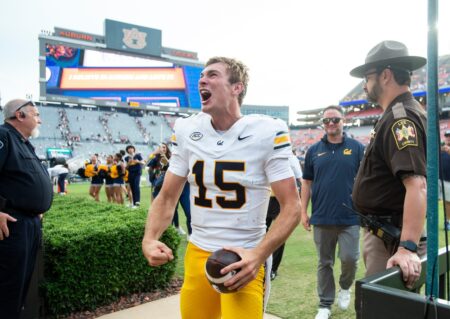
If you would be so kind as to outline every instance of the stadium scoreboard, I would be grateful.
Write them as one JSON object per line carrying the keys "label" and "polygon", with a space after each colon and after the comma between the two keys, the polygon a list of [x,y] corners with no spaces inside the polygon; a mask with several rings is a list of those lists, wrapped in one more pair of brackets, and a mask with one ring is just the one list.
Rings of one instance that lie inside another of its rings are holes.
{"label": "stadium scoreboard", "polygon": [[40,102],[55,102],[95,107],[132,108],[138,110],[144,110],[193,113],[201,110],[201,102],[197,86],[204,64],[199,61],[196,52],[170,48],[162,46],[162,32],[159,30],[107,19],[105,23],[105,36],[55,27],[54,33],[39,35],[39,70]]}

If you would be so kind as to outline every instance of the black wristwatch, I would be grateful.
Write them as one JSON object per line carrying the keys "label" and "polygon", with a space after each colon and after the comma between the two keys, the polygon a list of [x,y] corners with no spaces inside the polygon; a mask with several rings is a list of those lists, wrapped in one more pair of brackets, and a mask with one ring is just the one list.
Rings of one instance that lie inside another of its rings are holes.
{"label": "black wristwatch", "polygon": [[402,247],[412,252],[417,253],[418,246],[413,241],[407,240],[405,241],[400,241],[399,246],[400,247]]}

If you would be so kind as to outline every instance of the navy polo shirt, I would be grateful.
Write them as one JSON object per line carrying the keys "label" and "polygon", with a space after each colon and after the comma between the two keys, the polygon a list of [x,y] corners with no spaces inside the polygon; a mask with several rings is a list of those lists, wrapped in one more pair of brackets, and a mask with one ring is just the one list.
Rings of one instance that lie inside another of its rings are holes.
{"label": "navy polo shirt", "polygon": [[6,199],[6,209],[1,211],[7,212],[16,211],[31,215],[35,215],[46,212],[50,208],[53,197],[52,185],[47,170],[43,165],[35,153],[34,148],[29,141],[22,136],[14,127],[7,123],[0,125],[0,196]]}
{"label": "navy polo shirt", "polygon": [[359,166],[364,154],[364,146],[359,142],[346,136],[344,132],[343,142],[337,144],[329,143],[326,134],[321,140],[310,147],[306,154],[303,175],[303,179],[312,181],[311,188],[312,215],[309,223],[315,225],[359,225],[359,220],[358,216],[343,207],[342,202],[352,208],[352,201],[351,196],[354,180],[359,168]]}
{"label": "navy polo shirt", "polygon": [[441,151],[441,157],[442,173],[444,181],[450,181],[450,154],[446,153],[448,152]]}

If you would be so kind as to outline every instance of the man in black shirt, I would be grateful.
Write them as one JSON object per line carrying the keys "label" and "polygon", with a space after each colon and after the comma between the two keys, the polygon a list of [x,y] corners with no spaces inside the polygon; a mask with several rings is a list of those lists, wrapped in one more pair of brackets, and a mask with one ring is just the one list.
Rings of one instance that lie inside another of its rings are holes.
{"label": "man in black shirt", "polygon": [[41,123],[38,110],[31,101],[16,99],[7,103],[3,110],[5,122],[0,128],[0,318],[13,319],[20,318],[20,314],[23,307],[32,273],[35,265],[36,256],[41,238],[41,230],[40,215],[50,208],[52,200],[52,186],[47,171],[36,155],[33,147],[29,141],[29,137],[37,137]]}
{"label": "man in black shirt", "polygon": [[426,114],[421,105],[415,100],[410,91],[411,75],[413,71],[424,66],[427,62],[424,57],[410,56],[405,45],[395,41],[382,41],[367,54],[365,64],[353,69],[350,74],[365,80],[364,89],[370,102],[379,104],[384,112],[374,128],[362,162],[353,186],[353,203],[362,214],[370,214],[393,224],[401,229],[401,234],[399,247],[386,247],[381,239],[365,230],[363,255],[366,268],[366,275],[370,275],[394,266],[400,267],[407,287],[412,288],[415,281],[421,276],[421,262],[419,256],[426,254],[426,244],[421,239],[424,228],[426,209]]}

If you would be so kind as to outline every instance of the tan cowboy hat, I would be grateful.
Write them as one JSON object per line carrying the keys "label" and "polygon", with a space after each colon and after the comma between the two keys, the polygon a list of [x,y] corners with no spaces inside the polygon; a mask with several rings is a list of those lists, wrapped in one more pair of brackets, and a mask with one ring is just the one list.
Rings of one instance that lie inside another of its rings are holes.
{"label": "tan cowboy hat", "polygon": [[426,63],[426,59],[422,57],[409,55],[407,47],[402,43],[395,41],[382,41],[369,51],[365,60],[365,64],[357,67],[350,71],[350,75],[359,78],[363,78],[368,70],[377,67],[391,66],[401,68],[409,71],[413,71],[425,65]]}

